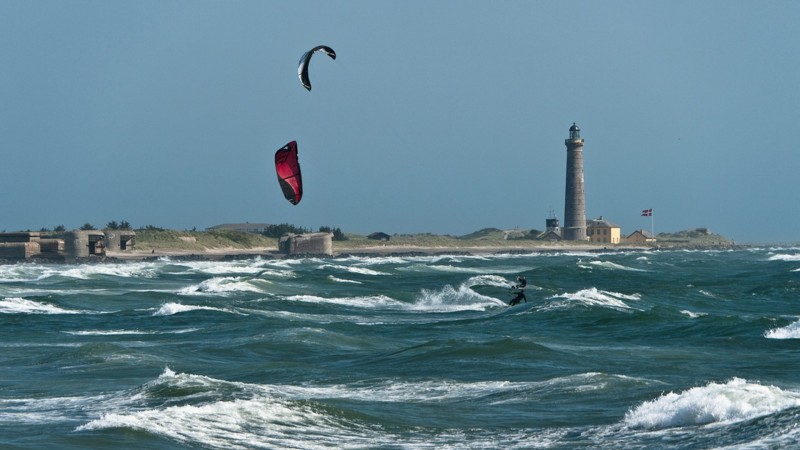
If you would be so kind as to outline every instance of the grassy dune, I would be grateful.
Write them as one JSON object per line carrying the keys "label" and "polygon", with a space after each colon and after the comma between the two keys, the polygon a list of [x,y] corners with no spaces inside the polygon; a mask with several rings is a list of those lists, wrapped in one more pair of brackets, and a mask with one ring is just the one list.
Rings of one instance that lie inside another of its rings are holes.
{"label": "grassy dune", "polygon": [[158,230],[144,229],[146,230],[136,230],[136,250],[141,251],[161,250],[202,251],[212,249],[237,249],[268,248],[277,249],[277,239],[257,234],[223,230],[217,231],[192,231]]}
{"label": "grassy dune", "polygon": [[[489,247],[526,249],[547,247],[560,248],[575,246],[595,245],[600,247],[621,247],[608,244],[592,244],[585,242],[550,242],[532,239],[526,230],[503,230],[488,228],[462,236],[439,235],[427,233],[413,234],[394,234],[388,242],[372,240],[363,235],[347,234],[347,240],[333,242],[334,252],[346,252],[361,249],[385,247],[402,248],[470,248]],[[136,248],[138,252],[163,251],[202,252],[212,250],[249,250],[256,249],[277,250],[278,239],[257,234],[222,230],[206,231],[187,231],[145,229],[136,231]],[[723,236],[712,234],[703,234],[690,231],[659,235],[657,245],[661,247],[711,247],[732,245],[731,241]]]}

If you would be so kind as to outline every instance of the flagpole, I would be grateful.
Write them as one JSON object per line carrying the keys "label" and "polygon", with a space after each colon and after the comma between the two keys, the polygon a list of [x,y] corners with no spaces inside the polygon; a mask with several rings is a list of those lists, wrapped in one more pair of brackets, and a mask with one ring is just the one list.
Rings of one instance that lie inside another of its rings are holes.
{"label": "flagpole", "polygon": [[651,234],[655,239],[654,228],[654,214],[651,209],[651,215],[650,213],[651,221]]}

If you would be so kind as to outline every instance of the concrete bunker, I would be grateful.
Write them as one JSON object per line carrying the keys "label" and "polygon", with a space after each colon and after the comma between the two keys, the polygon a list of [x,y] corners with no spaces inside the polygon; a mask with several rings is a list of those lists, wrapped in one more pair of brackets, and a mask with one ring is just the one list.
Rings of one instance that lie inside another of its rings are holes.
{"label": "concrete bunker", "polygon": [[327,232],[319,233],[295,234],[288,234],[283,236],[279,239],[278,246],[279,252],[289,255],[298,254],[332,255],[333,251],[332,241],[333,233]]}
{"label": "concrete bunker", "polygon": [[117,250],[121,251],[132,250],[135,248],[136,239],[136,232],[129,230],[107,230],[104,232],[105,238],[105,245],[108,250],[116,251]]}
{"label": "concrete bunker", "polygon": [[30,259],[41,252],[40,242],[41,236],[39,232],[11,232],[9,233],[0,233],[0,259],[10,259],[14,260],[21,259]]}
{"label": "concrete bunker", "polygon": [[103,231],[91,230],[72,230],[65,233],[64,241],[65,243],[65,252],[67,259],[72,260],[79,258],[87,258],[91,256],[105,256],[105,235]]}
{"label": "concrete bunker", "polygon": [[108,251],[129,251],[135,249],[136,233],[131,230],[72,230],[61,234],[33,232],[29,231],[0,233],[0,259],[16,260],[45,259],[56,261],[74,261],[79,258],[100,257],[105,257]]}

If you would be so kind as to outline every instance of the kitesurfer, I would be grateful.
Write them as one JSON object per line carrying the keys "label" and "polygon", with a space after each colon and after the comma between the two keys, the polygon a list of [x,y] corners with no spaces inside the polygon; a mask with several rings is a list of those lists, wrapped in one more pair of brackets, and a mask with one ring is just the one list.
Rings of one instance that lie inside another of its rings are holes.
{"label": "kitesurfer", "polygon": [[527,285],[527,281],[524,275],[522,275],[517,277],[517,284],[512,287],[518,290],[515,297],[509,302],[509,306],[513,306],[523,301],[527,302],[525,294],[525,288]]}
{"label": "kitesurfer", "polygon": [[524,293],[524,289],[520,289],[517,293],[515,297],[509,302],[509,306],[513,306],[521,302],[521,301],[525,301],[526,304],[528,302]]}

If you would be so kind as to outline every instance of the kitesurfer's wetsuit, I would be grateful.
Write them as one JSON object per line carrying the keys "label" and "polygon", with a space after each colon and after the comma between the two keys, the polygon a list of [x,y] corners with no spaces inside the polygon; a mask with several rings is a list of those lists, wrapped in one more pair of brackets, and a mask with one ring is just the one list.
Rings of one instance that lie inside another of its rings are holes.
{"label": "kitesurfer's wetsuit", "polygon": [[514,298],[509,302],[509,306],[513,306],[517,304],[521,301],[525,301],[527,304],[527,300],[523,290],[520,290]]}

